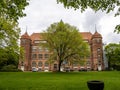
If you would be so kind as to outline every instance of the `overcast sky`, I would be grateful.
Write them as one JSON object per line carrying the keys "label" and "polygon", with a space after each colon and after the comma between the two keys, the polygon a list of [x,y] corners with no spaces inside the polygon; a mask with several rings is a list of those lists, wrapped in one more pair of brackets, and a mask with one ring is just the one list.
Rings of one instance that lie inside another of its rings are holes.
{"label": "overcast sky", "polygon": [[113,33],[114,31],[115,26],[118,24],[120,24],[120,16],[118,17],[114,17],[114,12],[108,13],[110,14],[105,14],[105,12],[102,12],[100,11],[96,13],[90,9],[86,10],[85,12],[81,13],[80,10],[69,9],[65,9],[62,4],[57,4],[56,0],[30,0],[30,4],[26,8],[24,12],[28,15],[25,17],[20,19],[19,21],[19,25],[21,28],[21,34],[25,33],[27,26],[27,30],[28,34],[32,34],[34,32],[42,32],[42,31],[47,29],[52,23],[58,22],[62,19],[65,23],[70,23],[68,24],[73,25],[77,27],[80,31],[81,32],[89,32],[94,33],[95,31],[95,26],[96,24],[97,31],[102,34],[103,38],[103,42],[106,43],[110,43],[110,42],[114,43],[118,43],[120,40],[120,34]]}

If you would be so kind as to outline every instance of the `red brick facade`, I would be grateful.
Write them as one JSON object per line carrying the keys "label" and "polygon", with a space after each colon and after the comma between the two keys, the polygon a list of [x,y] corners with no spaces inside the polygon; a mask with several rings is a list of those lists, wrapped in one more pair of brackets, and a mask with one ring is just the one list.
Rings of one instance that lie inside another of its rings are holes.
{"label": "red brick facade", "polygon": [[[30,36],[29,36],[26,31],[26,33],[25,34],[21,36],[20,43],[21,47],[23,47],[25,51],[24,50],[25,54],[25,56],[24,60],[25,58],[23,65],[25,71],[29,71],[33,69],[34,68],[35,68],[41,71],[50,71],[48,70],[53,71],[58,69],[58,67],[57,62],[50,63],[50,61],[48,61],[48,58],[50,54],[48,50],[46,49],[41,48],[39,45],[40,42],[46,42],[42,40],[40,33],[34,33]],[[93,34],[89,32],[82,32],[80,33],[82,36],[85,42],[89,42],[87,43],[89,44],[91,53],[90,52],[90,57],[89,57],[84,65],[75,64],[71,66],[68,65],[70,64],[67,64],[63,67],[65,68],[69,68],[71,70],[79,70],[83,69],[96,70],[100,69],[104,70],[103,52],[102,42],[102,38],[101,33],[100,35],[97,31]],[[19,67],[20,69],[21,67],[21,61]],[[62,68],[61,69],[62,71]]]}

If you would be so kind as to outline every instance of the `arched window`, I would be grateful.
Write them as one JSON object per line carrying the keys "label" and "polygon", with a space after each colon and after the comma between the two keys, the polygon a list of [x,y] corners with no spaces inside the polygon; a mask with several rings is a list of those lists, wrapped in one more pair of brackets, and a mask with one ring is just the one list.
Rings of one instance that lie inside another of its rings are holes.
{"label": "arched window", "polygon": [[39,68],[40,67],[42,67],[42,65],[43,65],[41,61],[38,63]]}
{"label": "arched window", "polygon": [[37,65],[35,61],[32,62],[32,67],[36,67],[36,65]]}
{"label": "arched window", "polygon": [[49,65],[49,63],[47,62],[45,62],[45,67],[48,67]]}

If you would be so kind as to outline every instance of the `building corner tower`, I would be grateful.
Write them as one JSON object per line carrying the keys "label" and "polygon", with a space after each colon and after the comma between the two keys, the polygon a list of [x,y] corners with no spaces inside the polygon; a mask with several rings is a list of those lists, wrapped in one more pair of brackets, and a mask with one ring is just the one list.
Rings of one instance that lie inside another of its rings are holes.
{"label": "building corner tower", "polygon": [[24,65],[24,70],[26,71],[30,71],[31,69],[31,63],[30,65],[31,58],[31,39],[26,30],[25,34],[22,35],[20,39],[20,45],[24,50],[24,59],[22,63],[23,67]]}
{"label": "building corner tower", "polygon": [[104,70],[104,66],[103,55],[103,49],[102,38],[101,34],[99,34],[96,30],[95,32],[92,36],[91,41],[91,45],[92,59],[92,69],[95,70]]}

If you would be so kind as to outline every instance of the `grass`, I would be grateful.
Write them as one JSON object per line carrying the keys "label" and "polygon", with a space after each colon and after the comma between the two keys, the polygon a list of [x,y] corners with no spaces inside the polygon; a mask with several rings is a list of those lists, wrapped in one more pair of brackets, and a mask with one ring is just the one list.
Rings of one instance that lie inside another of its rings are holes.
{"label": "grass", "polygon": [[87,83],[85,83],[89,80],[100,80],[104,81],[105,85],[105,86],[104,90],[120,90],[120,72],[115,71],[113,72],[72,72],[64,73],[66,72],[60,73],[56,73],[48,72],[50,73],[38,72],[0,72],[0,90],[88,90]]}

